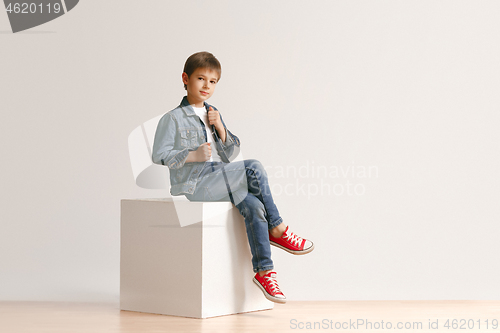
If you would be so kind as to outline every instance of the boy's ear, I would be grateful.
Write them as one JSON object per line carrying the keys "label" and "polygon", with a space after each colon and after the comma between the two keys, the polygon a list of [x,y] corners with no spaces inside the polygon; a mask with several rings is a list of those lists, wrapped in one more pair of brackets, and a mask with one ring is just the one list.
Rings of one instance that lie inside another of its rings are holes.
{"label": "boy's ear", "polygon": [[182,75],[182,80],[184,84],[185,84],[189,83],[187,82],[189,78],[187,74],[188,73],[183,72]]}

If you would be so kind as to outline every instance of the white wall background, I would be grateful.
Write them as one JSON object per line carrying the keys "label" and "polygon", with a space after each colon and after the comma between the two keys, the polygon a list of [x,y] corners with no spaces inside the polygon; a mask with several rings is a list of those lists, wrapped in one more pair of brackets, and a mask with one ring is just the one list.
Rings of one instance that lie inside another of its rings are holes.
{"label": "white wall background", "polygon": [[[218,107],[230,129],[241,139],[244,158],[258,158],[268,169],[280,214],[294,230],[316,242],[316,250],[303,258],[272,249],[282,288],[291,300],[479,299],[499,300],[500,218],[499,202],[500,48],[498,41],[500,3],[496,1],[251,1],[109,1],[85,0],[65,16],[25,32],[11,34],[6,12],[0,10],[0,75],[1,135],[0,300],[118,301],[119,293],[119,239],[120,199],[169,196],[168,191],[139,189],[134,183],[128,155],[127,136],[138,125],[177,106],[185,93],[180,78],[186,57],[203,49],[212,52],[222,63],[222,78],[210,103]],[[350,174],[346,177],[281,177],[275,172],[286,167],[305,170],[306,165],[341,169],[375,166],[379,173],[365,178]],[[338,194],[341,189],[347,190],[347,181],[365,193],[360,195]],[[337,183],[337,194],[324,192]],[[323,180],[323,192],[314,193]],[[278,193],[288,185],[288,194]]]}

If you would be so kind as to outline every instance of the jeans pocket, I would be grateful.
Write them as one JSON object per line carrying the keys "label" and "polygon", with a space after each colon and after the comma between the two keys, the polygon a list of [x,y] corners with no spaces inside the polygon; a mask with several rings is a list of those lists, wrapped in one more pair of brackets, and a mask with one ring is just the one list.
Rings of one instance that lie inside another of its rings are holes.
{"label": "jeans pocket", "polygon": [[213,197],[208,187],[204,187],[203,189],[204,193],[204,200],[207,201],[213,201]]}

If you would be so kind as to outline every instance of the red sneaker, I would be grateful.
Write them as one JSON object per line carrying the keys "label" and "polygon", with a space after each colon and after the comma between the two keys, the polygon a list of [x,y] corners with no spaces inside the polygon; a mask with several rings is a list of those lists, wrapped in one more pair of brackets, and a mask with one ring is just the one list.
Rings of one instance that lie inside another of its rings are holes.
{"label": "red sneaker", "polygon": [[302,238],[296,235],[292,232],[288,230],[288,225],[283,234],[280,238],[274,238],[269,231],[269,236],[270,244],[274,246],[278,247],[290,253],[297,255],[306,254],[310,252],[314,249],[314,245],[311,241]]}
{"label": "red sneaker", "polygon": [[261,277],[257,272],[253,279],[253,280],[261,289],[268,300],[279,303],[286,303],[286,298],[282,292],[281,292],[277,283],[276,278],[277,272],[272,271]]}

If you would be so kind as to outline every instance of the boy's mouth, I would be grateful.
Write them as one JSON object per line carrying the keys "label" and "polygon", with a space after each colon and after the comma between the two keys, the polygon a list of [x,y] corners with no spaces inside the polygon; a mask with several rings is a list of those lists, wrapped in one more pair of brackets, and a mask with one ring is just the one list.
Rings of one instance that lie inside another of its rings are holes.
{"label": "boy's mouth", "polygon": [[203,95],[208,95],[208,92],[200,91]]}

